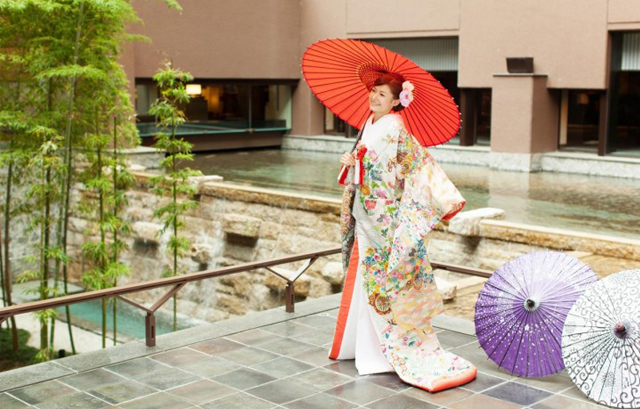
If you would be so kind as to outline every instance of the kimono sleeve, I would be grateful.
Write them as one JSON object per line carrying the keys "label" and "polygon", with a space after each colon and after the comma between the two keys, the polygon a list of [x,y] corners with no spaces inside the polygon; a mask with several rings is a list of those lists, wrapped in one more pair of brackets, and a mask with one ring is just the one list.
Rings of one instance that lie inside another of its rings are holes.
{"label": "kimono sleeve", "polygon": [[459,212],[465,204],[465,200],[455,186],[449,179],[443,170],[424,147],[419,144],[410,134],[403,130],[399,136],[397,159],[398,167],[396,171],[399,185],[403,187],[401,199],[401,205],[416,206],[428,214],[431,229],[442,220],[449,220]]}
{"label": "kimono sleeve", "polygon": [[425,237],[442,220],[447,220],[451,218],[461,210],[465,203],[464,199],[456,188],[425,148],[420,145],[414,138],[403,129],[399,134],[396,162],[396,182],[401,191],[396,218],[389,264],[391,269],[401,265],[409,252],[421,245]]}
{"label": "kimono sleeve", "polygon": [[437,291],[434,278],[429,264],[426,237],[441,220],[453,217],[463,206],[465,201],[453,184],[425,148],[418,144],[404,129],[399,136],[396,163],[396,179],[400,192],[394,231],[389,258],[387,292],[394,318],[399,325],[406,329],[415,327],[427,330],[431,319],[443,310],[442,301]]}

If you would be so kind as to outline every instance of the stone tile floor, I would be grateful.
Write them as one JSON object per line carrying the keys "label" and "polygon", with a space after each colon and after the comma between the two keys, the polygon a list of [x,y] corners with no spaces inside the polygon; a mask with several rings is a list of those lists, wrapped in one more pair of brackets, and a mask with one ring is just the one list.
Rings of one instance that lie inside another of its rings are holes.
{"label": "stone tile floor", "polygon": [[576,388],[565,373],[538,379],[517,378],[501,370],[487,358],[473,335],[473,323],[455,318],[439,317],[434,321],[442,346],[476,363],[479,370],[477,380],[457,389],[431,394],[402,383],[394,373],[359,377],[352,361],[331,361],[327,356],[337,313],[338,295],[297,304],[295,313],[289,314],[277,309],[158,337],[158,346],[149,349],[141,341],[0,374],[0,409],[35,407],[43,409],[91,408],[195,408],[240,409],[284,408],[295,409],[392,408],[397,409],[430,408],[472,409],[547,408],[584,409],[597,407]]}

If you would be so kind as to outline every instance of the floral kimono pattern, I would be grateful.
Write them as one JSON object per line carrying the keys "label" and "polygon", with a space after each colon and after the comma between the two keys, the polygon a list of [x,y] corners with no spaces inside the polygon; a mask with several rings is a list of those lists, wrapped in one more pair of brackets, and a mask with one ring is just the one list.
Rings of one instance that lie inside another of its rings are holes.
{"label": "floral kimono pattern", "polygon": [[387,360],[403,381],[430,391],[440,390],[459,385],[475,378],[476,370],[469,362],[443,350],[440,346],[430,323],[432,318],[443,310],[442,300],[437,290],[427,252],[427,235],[440,221],[449,219],[461,210],[465,202],[461,195],[429,153],[407,132],[400,114],[386,114],[372,126],[370,117],[361,141],[368,149],[362,161],[365,172],[362,185],[347,184],[344,191],[342,213],[343,258],[346,268],[357,237],[358,255],[357,274],[360,275],[368,306],[375,312],[370,314],[379,339],[380,348]]}

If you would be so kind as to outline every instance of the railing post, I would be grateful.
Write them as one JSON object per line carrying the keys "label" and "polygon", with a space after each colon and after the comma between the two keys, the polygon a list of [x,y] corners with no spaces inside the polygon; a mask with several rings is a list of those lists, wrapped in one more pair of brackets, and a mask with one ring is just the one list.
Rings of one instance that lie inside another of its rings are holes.
{"label": "railing post", "polygon": [[294,302],[295,304],[294,295],[294,289],[295,283],[293,282],[287,282],[285,289],[286,311],[286,312],[293,313],[295,310]]}
{"label": "railing post", "polygon": [[155,317],[153,312],[148,312],[145,318],[146,336],[146,344],[148,347],[152,347],[156,346],[156,338]]}

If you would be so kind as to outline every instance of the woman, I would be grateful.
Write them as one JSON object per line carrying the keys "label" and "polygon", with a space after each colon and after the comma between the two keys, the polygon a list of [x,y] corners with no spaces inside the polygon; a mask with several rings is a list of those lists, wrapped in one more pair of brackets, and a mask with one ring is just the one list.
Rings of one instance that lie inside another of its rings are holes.
{"label": "woman", "polygon": [[467,383],[476,377],[476,368],[467,361],[442,349],[430,324],[431,319],[442,311],[442,301],[436,287],[427,255],[427,234],[442,220],[451,219],[464,205],[464,199],[430,155],[406,130],[401,116],[397,113],[411,103],[413,86],[398,74],[383,74],[376,80],[369,94],[371,115],[365,124],[355,154],[344,153],[340,163],[349,169],[343,200],[342,220],[343,254],[347,275],[330,359],[355,359],[360,375],[394,371],[407,383],[434,392]]}

